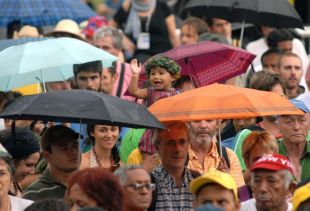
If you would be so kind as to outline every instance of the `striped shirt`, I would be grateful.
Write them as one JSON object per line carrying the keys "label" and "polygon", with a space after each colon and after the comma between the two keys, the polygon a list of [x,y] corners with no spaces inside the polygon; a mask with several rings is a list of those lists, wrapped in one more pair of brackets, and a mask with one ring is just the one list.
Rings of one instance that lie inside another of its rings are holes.
{"label": "striped shirt", "polygon": [[185,168],[185,174],[184,172],[183,182],[181,187],[177,187],[173,179],[168,172],[164,169],[162,165],[160,165],[153,170],[152,175],[155,179],[156,187],[157,191],[156,202],[156,210],[174,211],[177,210],[189,211],[193,210],[192,204],[194,200],[194,196],[189,190],[189,184],[192,179],[193,181],[193,176],[189,170]]}
{"label": "striped shirt", "polygon": [[[201,165],[199,160],[192,149],[190,147],[189,152],[189,159],[188,168],[197,171],[202,174],[203,172],[207,172],[210,168],[217,168],[220,162],[220,157],[215,143],[213,141],[213,144],[210,151],[205,157],[204,162],[204,166]],[[242,186],[245,184],[240,164],[238,158],[235,153],[231,150],[230,149],[226,148],[229,161],[230,161],[230,173],[231,175],[234,179],[238,187]]]}

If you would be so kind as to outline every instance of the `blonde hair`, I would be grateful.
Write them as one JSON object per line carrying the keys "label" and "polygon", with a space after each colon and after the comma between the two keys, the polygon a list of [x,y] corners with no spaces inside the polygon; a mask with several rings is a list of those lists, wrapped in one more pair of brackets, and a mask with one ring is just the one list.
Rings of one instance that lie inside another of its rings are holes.
{"label": "blonde hair", "polygon": [[[273,135],[266,131],[254,131],[250,133],[245,139],[242,146],[242,154],[244,161],[248,160],[251,152],[256,146],[260,146],[263,148],[271,149],[274,153],[278,153],[279,149],[278,145],[277,140]],[[246,162],[244,163],[249,163],[247,162]]]}

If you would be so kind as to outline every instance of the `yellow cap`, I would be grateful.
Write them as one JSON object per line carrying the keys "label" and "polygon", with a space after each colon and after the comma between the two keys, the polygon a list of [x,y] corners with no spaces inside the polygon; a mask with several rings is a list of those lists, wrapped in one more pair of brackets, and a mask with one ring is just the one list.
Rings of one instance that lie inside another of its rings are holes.
{"label": "yellow cap", "polygon": [[230,174],[216,170],[217,169],[210,169],[209,171],[203,174],[195,179],[191,181],[190,186],[190,191],[194,194],[196,195],[197,191],[203,186],[207,184],[213,183],[218,184],[223,187],[229,190],[232,190],[234,194],[235,200],[238,201],[238,198],[237,187],[236,183]]}
{"label": "yellow cap", "polygon": [[295,190],[293,197],[293,211],[297,210],[298,206],[303,202],[310,198],[310,182],[306,183],[308,184],[302,186]]}

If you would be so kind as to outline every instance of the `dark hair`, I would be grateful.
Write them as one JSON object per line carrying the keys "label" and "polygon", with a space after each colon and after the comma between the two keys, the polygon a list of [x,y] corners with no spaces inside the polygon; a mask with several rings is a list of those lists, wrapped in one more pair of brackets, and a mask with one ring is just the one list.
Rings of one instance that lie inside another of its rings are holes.
{"label": "dark hair", "polygon": [[214,21],[212,17],[208,17],[207,19],[206,17],[206,22],[210,28],[211,26],[212,28]]}
{"label": "dark hair", "polygon": [[112,77],[117,73],[117,62],[115,61],[113,62],[111,67],[108,67],[108,70]]}
{"label": "dark hair", "polygon": [[76,77],[78,73],[82,71],[83,72],[98,72],[101,76],[102,70],[103,69],[102,62],[100,61],[91,61],[93,62],[88,62],[80,64],[74,64],[73,67],[74,76]]}
{"label": "dark hair", "polygon": [[283,82],[280,77],[276,74],[274,74],[264,70],[258,72],[253,75],[250,81],[250,88],[263,91],[271,91],[273,87],[279,84],[282,88],[285,93],[285,87]]}
{"label": "dark hair", "polygon": [[267,44],[269,48],[278,48],[278,44],[279,42],[288,41],[292,41],[294,37],[291,32],[287,29],[283,28],[284,29],[275,29],[271,32],[270,33],[267,37]]}
{"label": "dark hair", "polygon": [[10,22],[7,25],[7,31],[6,38],[8,39],[12,39],[15,31],[19,31],[21,29],[22,25],[22,24],[20,20],[14,20]]}
{"label": "dark hair", "polygon": [[[95,141],[94,137],[91,135],[92,131],[93,133],[96,125],[97,124],[88,124],[87,127],[87,134],[88,136],[86,140],[86,144],[89,145],[94,145]],[[115,144],[112,149],[111,152],[112,158],[115,164],[119,163],[120,162],[120,158],[119,153],[117,148],[117,144]],[[118,127],[120,132],[121,128],[119,127]]]}
{"label": "dark hair", "polygon": [[49,211],[68,211],[70,210],[68,204],[67,204],[62,200],[54,198],[48,198],[42,200],[36,201],[25,209],[24,211],[44,211],[42,210]]}
{"label": "dark hair", "polygon": [[41,138],[41,146],[42,150],[46,150],[51,153],[52,151],[51,146],[61,142],[64,141],[74,141],[78,139],[79,135],[78,133],[77,133],[73,130],[72,129],[62,125],[57,125],[49,128],[44,132]]}
{"label": "dark hair", "polygon": [[68,184],[68,196],[70,193],[71,189],[74,184],[77,184],[86,195],[91,198],[97,202],[97,206],[105,209],[108,211],[121,211],[122,209],[123,193],[121,185],[118,178],[112,173],[105,169],[100,167],[94,168],[87,168],[77,172],[69,179]]}
{"label": "dark hair", "polygon": [[190,17],[186,19],[181,23],[180,29],[183,26],[187,25],[193,27],[196,31],[198,35],[203,34],[201,33],[207,32],[207,26],[206,22],[199,18],[195,17]]}
{"label": "dark hair", "polygon": [[263,59],[267,56],[274,54],[280,55],[279,56],[284,54],[284,51],[281,49],[275,48],[271,48],[269,49],[262,54],[261,58],[261,62],[263,65]]}

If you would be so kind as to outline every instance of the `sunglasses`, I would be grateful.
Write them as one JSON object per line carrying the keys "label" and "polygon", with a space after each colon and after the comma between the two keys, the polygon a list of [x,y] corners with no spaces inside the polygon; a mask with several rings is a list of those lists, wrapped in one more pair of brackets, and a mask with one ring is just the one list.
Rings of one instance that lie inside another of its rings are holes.
{"label": "sunglasses", "polygon": [[149,191],[153,191],[155,188],[156,187],[155,184],[151,183],[142,184],[138,183],[132,183],[134,184],[124,185],[131,188],[135,191],[138,191],[143,189],[144,188]]}

